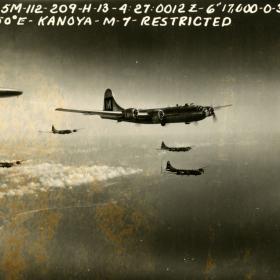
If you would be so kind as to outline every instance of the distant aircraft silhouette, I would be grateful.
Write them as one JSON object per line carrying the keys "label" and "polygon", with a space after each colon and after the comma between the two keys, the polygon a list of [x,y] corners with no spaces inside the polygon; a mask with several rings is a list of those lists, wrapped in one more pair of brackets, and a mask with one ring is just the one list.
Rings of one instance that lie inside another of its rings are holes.
{"label": "distant aircraft silhouette", "polygon": [[10,162],[0,162],[0,168],[10,168],[14,166],[19,165],[24,161],[22,160],[16,160],[18,161]]}
{"label": "distant aircraft silhouette", "polygon": [[5,98],[18,96],[22,94],[22,91],[11,89],[0,89],[0,98]]}
{"label": "distant aircraft silhouette", "polygon": [[170,147],[166,146],[164,142],[162,140],[161,149],[161,150],[165,150],[173,152],[186,152],[191,150],[193,148],[189,146],[185,147]]}
{"label": "distant aircraft silhouette", "polygon": [[197,176],[202,175],[204,172],[204,168],[194,169],[179,169],[175,168],[171,165],[170,161],[167,161],[166,169],[164,169],[168,172],[175,173],[177,175],[181,175],[192,176],[190,175]]}
{"label": "distant aircraft silhouette", "polygon": [[54,125],[52,125],[52,130],[50,131],[40,131],[38,132],[45,133],[60,134],[69,134],[77,132],[83,128],[78,129],[74,129],[72,130],[68,129],[64,130],[59,130],[54,127]]}

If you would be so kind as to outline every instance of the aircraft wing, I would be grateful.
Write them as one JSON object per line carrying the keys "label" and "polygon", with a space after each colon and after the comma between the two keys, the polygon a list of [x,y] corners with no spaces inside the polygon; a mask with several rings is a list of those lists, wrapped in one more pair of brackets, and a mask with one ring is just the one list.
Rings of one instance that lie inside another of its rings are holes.
{"label": "aircraft wing", "polygon": [[74,113],[78,113],[86,115],[97,115],[106,117],[107,116],[122,116],[122,112],[120,111],[89,111],[83,110],[69,109],[57,108],[54,110],[58,111]]}
{"label": "aircraft wing", "polygon": [[48,131],[44,131],[40,130],[37,132],[42,133],[52,133],[54,132]]}
{"label": "aircraft wing", "polygon": [[215,109],[213,110],[218,110],[223,108],[232,106],[232,104],[227,104],[229,105],[216,106],[212,107]]}

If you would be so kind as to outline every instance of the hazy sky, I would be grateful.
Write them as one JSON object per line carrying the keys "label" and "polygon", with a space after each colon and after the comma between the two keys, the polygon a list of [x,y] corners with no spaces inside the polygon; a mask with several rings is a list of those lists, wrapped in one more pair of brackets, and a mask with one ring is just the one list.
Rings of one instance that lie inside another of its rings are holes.
{"label": "hazy sky", "polygon": [[[233,27],[225,29],[161,29],[151,28],[139,29],[135,28],[121,29],[80,29],[74,28],[40,29],[35,27],[15,28],[7,28],[0,26],[0,86],[24,90],[24,95],[15,99],[0,100],[1,139],[40,137],[36,131],[40,129],[48,130],[53,122],[60,128],[86,127],[89,131],[83,131],[84,135],[134,134],[163,133],[202,133],[211,131],[229,133],[259,132],[263,131],[268,132],[279,131],[278,120],[280,116],[279,109],[280,101],[278,92],[280,87],[279,77],[280,61],[279,48],[280,44],[278,16],[248,16],[234,19]],[[188,103],[192,102],[203,105],[219,105],[233,103],[234,107],[223,110],[218,113],[219,122],[214,124],[210,119],[201,122],[199,126],[171,125],[166,127],[125,124],[119,124],[94,117],[58,112],[53,112],[56,107],[67,107],[81,109],[101,109],[103,105],[103,96],[106,88],[111,88],[118,103],[124,107],[144,108]]]}

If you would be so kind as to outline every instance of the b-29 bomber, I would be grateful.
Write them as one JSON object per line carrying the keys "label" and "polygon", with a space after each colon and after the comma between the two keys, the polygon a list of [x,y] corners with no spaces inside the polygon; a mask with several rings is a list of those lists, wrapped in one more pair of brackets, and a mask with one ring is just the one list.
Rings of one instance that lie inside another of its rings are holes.
{"label": "b-29 bomber", "polygon": [[128,122],[140,124],[160,124],[164,126],[169,123],[182,123],[189,124],[193,122],[195,123],[204,119],[207,117],[211,117],[216,121],[216,116],[215,111],[222,108],[231,106],[231,104],[219,106],[201,106],[187,103],[183,106],[175,105],[177,106],[158,108],[144,109],[128,108],[126,109],[120,106],[115,100],[112,93],[111,89],[106,89],[104,96],[104,103],[103,110],[99,111],[83,110],[72,109],[56,108],[57,111],[69,112],[74,113],[80,113],[86,115],[97,115],[104,119],[116,120],[118,122]]}
{"label": "b-29 bomber", "polygon": [[162,140],[161,146],[161,150],[169,151],[174,152],[187,152],[191,150],[192,148],[191,146],[183,147],[170,147],[166,146],[164,142]]}
{"label": "b-29 bomber", "polygon": [[166,169],[164,169],[168,172],[175,173],[176,175],[197,176],[202,175],[204,172],[204,168],[194,169],[178,169],[172,166],[170,162],[171,161],[167,161]]}

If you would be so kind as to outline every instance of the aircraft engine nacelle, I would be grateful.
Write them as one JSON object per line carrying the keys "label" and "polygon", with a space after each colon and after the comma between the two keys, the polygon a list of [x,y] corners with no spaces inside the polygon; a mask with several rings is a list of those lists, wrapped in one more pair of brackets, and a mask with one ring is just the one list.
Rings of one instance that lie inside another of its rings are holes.
{"label": "aircraft engine nacelle", "polygon": [[164,120],[165,114],[162,110],[159,110],[157,114],[158,119],[162,122]]}
{"label": "aircraft engine nacelle", "polygon": [[138,113],[139,113],[137,109],[133,108],[130,108],[123,111],[123,117],[126,119],[136,119],[138,117]]}

